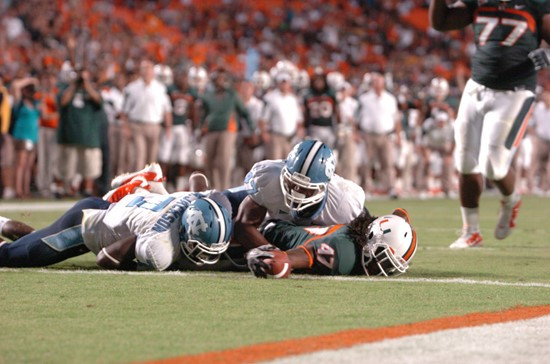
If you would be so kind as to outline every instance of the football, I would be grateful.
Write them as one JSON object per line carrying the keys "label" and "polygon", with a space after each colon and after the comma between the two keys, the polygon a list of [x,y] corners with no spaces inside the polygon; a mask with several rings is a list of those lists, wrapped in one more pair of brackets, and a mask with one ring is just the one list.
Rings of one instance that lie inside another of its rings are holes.
{"label": "football", "polygon": [[267,278],[279,279],[283,278],[287,278],[290,274],[292,270],[290,261],[286,252],[281,251],[273,251],[274,255],[274,258],[265,260],[266,263],[269,264],[270,269],[266,271]]}

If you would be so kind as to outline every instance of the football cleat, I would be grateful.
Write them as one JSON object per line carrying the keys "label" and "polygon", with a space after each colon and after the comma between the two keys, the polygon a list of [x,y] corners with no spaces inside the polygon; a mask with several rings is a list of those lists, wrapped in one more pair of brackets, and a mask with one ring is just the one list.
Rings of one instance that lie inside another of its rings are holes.
{"label": "football cleat", "polygon": [[501,200],[501,205],[498,218],[496,227],[494,232],[495,238],[500,240],[504,239],[511,234],[516,225],[515,220],[519,212],[519,209],[521,205],[521,199],[516,199],[518,200],[507,203]]}
{"label": "football cleat", "polygon": [[454,242],[448,247],[454,249],[461,249],[479,247],[483,246],[483,238],[479,232],[469,232],[466,230],[464,230],[463,234]]}
{"label": "football cleat", "polygon": [[103,198],[103,199],[113,203],[119,202],[123,198],[127,195],[131,194],[135,192],[136,188],[141,188],[146,190],[151,191],[151,186],[144,176],[138,175],[126,183],[108,192]]}
{"label": "football cleat", "polygon": [[151,163],[141,170],[135,172],[125,173],[118,176],[113,179],[111,183],[111,188],[116,188],[123,185],[127,183],[135,177],[142,176],[146,181],[151,182],[162,182],[164,179],[161,167],[158,163]]}

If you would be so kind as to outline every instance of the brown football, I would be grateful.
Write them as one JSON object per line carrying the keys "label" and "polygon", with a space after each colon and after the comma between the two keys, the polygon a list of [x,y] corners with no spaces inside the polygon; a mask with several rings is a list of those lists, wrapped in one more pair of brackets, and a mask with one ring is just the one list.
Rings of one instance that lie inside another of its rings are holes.
{"label": "brown football", "polygon": [[270,269],[266,271],[268,278],[278,279],[283,278],[287,278],[290,274],[292,269],[290,261],[286,252],[280,251],[273,251],[274,255],[274,259],[266,259],[265,262],[270,265]]}

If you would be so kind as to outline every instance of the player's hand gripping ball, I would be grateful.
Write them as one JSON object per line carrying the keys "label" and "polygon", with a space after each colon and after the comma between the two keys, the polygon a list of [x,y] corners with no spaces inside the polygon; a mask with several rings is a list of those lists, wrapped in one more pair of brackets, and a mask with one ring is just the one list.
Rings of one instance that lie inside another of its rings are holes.
{"label": "player's hand gripping ball", "polygon": [[282,251],[271,245],[266,245],[250,250],[247,254],[247,263],[250,270],[256,277],[265,278],[272,278],[276,279],[283,278],[287,278],[291,272],[291,265],[287,253]]}

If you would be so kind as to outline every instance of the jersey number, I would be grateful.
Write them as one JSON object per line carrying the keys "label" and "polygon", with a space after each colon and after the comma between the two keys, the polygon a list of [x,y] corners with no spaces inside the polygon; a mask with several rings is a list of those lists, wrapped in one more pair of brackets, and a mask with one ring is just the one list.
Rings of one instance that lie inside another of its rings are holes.
{"label": "jersey number", "polygon": [[512,26],[513,28],[509,34],[500,44],[504,46],[513,46],[522,35],[524,34],[528,27],[527,21],[520,20],[507,18],[502,18],[482,16],[478,16],[475,23],[484,24],[483,28],[479,35],[479,43],[480,47],[485,45],[489,37],[499,23],[503,25]]}
{"label": "jersey number", "polygon": [[317,250],[317,260],[323,265],[329,268],[329,269],[333,269],[334,265],[334,257],[335,253],[334,249],[327,244],[326,243],[322,243]]}
{"label": "jersey number", "polygon": [[155,212],[159,211],[163,209],[171,202],[176,198],[174,196],[167,197],[159,196],[159,198],[156,198],[151,201],[146,201],[143,196],[137,196],[125,206],[127,207],[131,207],[135,206],[147,209]]}
{"label": "jersey number", "polygon": [[311,118],[315,119],[322,118],[329,118],[332,116],[333,112],[333,106],[331,102],[327,101],[315,101],[308,103],[309,111]]}

